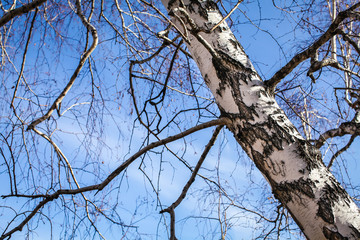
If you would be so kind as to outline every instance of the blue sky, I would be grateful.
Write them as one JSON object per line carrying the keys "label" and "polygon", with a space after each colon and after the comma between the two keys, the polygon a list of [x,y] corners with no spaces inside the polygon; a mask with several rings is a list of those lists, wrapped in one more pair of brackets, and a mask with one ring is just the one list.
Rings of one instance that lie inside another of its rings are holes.
{"label": "blue sky", "polygon": [[[144,140],[147,136],[146,130],[137,123],[132,127],[135,116],[130,98],[126,93],[128,89],[128,64],[124,58],[125,48],[114,43],[101,45],[94,53],[95,84],[103,91],[107,109],[102,108],[101,98],[97,95],[94,105],[97,111],[104,111],[104,117],[94,115],[87,119],[91,88],[90,75],[86,68],[81,72],[73,89],[64,101],[63,106],[70,106],[75,103],[85,103],[74,107],[56,122],[45,123],[42,127],[43,131],[57,129],[53,137],[72,163],[78,178],[83,185],[97,183],[142,146]],[[106,201],[118,202],[116,218],[136,227],[122,233],[118,227],[110,228],[108,220],[101,218],[96,224],[108,239],[119,239],[120,233],[131,239],[135,239],[136,232],[144,234],[142,239],[165,239],[167,235],[163,222],[164,217],[169,225],[169,215],[159,215],[160,205],[169,206],[178,196],[190,175],[190,171],[177,159],[166,151],[161,155],[163,148],[159,147],[146,156],[135,161],[124,174],[116,178],[107,188],[105,193],[100,193],[94,197],[94,192],[85,195],[103,205],[106,212],[113,213]],[[308,45],[315,37],[304,33],[296,23],[287,21],[284,13],[275,9],[270,1],[263,1],[260,9],[257,1],[241,5],[241,9],[253,22],[237,10],[234,15],[234,32],[257,69],[264,79],[271,77],[280,67],[303,47]],[[214,239],[219,236],[219,209],[221,209],[220,218],[224,220],[224,211],[231,227],[226,239],[251,239],[271,229],[272,225],[264,229],[264,223],[257,215],[243,211],[231,205],[224,194],[219,194],[217,187],[198,176],[186,198],[176,210],[178,239],[202,239],[200,235],[204,235],[209,239]],[[254,211],[259,211],[270,218],[276,215],[270,190],[262,176],[242,151],[228,131],[223,130],[200,171],[201,175],[221,184],[238,205]],[[76,36],[84,30],[78,25],[79,21],[75,19],[67,24],[77,27],[69,32],[64,43],[48,42],[43,53],[37,54],[35,46],[41,42],[42,33],[35,34],[28,56],[26,77],[30,80],[37,77],[45,84],[34,85],[35,91],[41,92],[40,101],[45,104],[49,101],[46,92],[57,94],[72,73],[78,60],[81,49],[71,46],[85,40]],[[185,141],[179,140],[168,145],[172,150],[188,162],[191,166],[195,165],[212,133],[213,127],[191,135]],[[63,225],[63,220],[71,211],[63,213],[62,201],[58,199],[45,207],[44,212],[49,211],[53,221],[53,239],[87,239],[93,236],[78,233],[74,236],[64,233],[72,227],[71,218]],[[348,181],[345,171],[349,174],[355,184],[359,183],[359,165],[356,160],[360,143],[357,138],[350,150],[337,160],[340,164],[334,167],[335,174],[344,182]],[[57,166],[58,162],[50,146],[41,138],[35,145],[40,147],[35,161],[39,161],[38,167]],[[191,112],[178,120],[180,129],[173,125],[159,136],[164,138],[197,124],[197,118],[192,118]],[[37,218],[31,223],[32,227],[39,226],[30,239],[50,239],[50,225],[46,218]],[[175,94],[166,102],[180,109],[186,104],[196,104],[193,98],[182,98]],[[138,81],[137,86],[139,100],[144,99],[151,88]],[[9,189],[6,173],[2,165],[0,178],[5,187],[0,189],[0,194],[5,194]],[[13,216],[10,210],[1,208],[0,227]],[[10,203],[17,208],[21,208],[23,200],[8,199],[6,203]],[[86,127],[91,127],[93,123],[95,128],[101,127],[101,133],[87,133]],[[299,239],[295,228],[294,235],[284,234],[281,239]],[[199,85],[199,95],[208,97],[210,93]],[[13,239],[24,239],[26,228],[24,232],[15,234]],[[152,180],[152,187],[146,176],[139,169],[140,165]],[[303,77],[304,86],[310,87],[310,79]],[[39,173],[35,178],[40,180],[49,179]],[[63,49],[58,61],[55,49]],[[49,69],[38,76],[36,70]],[[325,94],[333,98],[333,93],[326,89]],[[84,203],[79,196],[76,201],[80,205]],[[81,227],[85,227],[78,218],[76,223]],[[229,7],[235,5],[235,1],[229,1]],[[153,185],[158,191],[158,196],[153,192]],[[15,62],[18,67],[21,59],[17,58]],[[56,34],[49,29],[48,35]],[[66,171],[61,171],[62,176],[66,176]],[[7,95],[13,93],[9,88]],[[107,36],[103,41],[114,36]],[[152,137],[149,142],[156,141]],[[54,165],[49,164],[51,158]],[[26,189],[26,183],[21,188]],[[177,85],[175,80],[171,84]]]}

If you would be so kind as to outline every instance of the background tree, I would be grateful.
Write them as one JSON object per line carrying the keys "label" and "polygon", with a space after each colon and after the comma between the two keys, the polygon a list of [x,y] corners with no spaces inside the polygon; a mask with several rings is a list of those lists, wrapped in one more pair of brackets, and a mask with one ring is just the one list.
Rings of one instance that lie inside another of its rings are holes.
{"label": "background tree", "polygon": [[[353,159],[343,159],[341,154],[350,148],[359,132],[359,4],[355,1],[325,1],[320,3],[291,1],[260,3],[250,1],[198,2],[164,1],[165,8],[160,2],[142,1],[35,1],[30,2],[2,1],[1,34],[1,127],[1,178],[4,183],[1,205],[1,239],[24,236],[35,239],[42,235],[67,238],[112,238],[133,239],[138,238],[205,239],[228,238],[303,238],[300,228],[309,239],[359,238],[358,189]],[[245,50],[255,64],[254,68],[244,50],[232,34],[226,22],[245,46]],[[261,178],[258,168],[272,187]],[[239,149],[233,135],[244,150]],[[221,129],[225,124],[231,132]],[[243,157],[248,155],[254,163]],[[202,140],[208,135],[208,143]]]}

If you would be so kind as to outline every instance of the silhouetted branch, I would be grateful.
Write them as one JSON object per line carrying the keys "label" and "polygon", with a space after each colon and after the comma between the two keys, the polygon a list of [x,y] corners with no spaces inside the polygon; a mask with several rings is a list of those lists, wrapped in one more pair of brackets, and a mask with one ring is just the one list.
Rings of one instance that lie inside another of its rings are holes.
{"label": "silhouetted branch", "polygon": [[56,199],[61,195],[73,195],[86,192],[95,190],[100,191],[106,186],[117,176],[133,162],[139,157],[143,154],[152,149],[157,147],[174,141],[182,138],[190,134],[205,128],[218,125],[222,126],[230,121],[226,118],[220,118],[196,126],[178,134],[150,144],[143,148],[128,159],[124,162],[107,177],[104,181],[99,184],[92,185],[75,189],[61,189],[52,194],[46,195],[42,194],[36,195],[30,196],[32,195],[3,195],[2,198],[15,197],[24,197],[33,199],[38,198],[44,198],[18,226],[0,236],[0,240],[4,239],[10,236],[17,231],[21,231],[30,219],[34,217],[37,212],[46,204]]}
{"label": "silhouetted branch", "polygon": [[195,168],[194,169],[190,178],[184,187],[180,195],[177,199],[172,205],[167,208],[160,211],[160,213],[168,212],[170,214],[171,222],[171,235],[170,239],[174,240],[176,239],[175,234],[175,213],[174,211],[177,206],[181,203],[186,196],[187,193],[190,187],[195,180],[196,177],[199,171],[201,166],[210,150],[212,146],[213,146],[218,135],[223,126],[224,125],[219,125],[215,130],[211,138],[205,148]]}
{"label": "silhouetted branch", "polygon": [[17,16],[27,13],[32,10],[38,7],[48,0],[35,0],[31,2],[15,9],[11,10],[5,14],[0,18],[0,27],[4,26],[5,24]]}
{"label": "silhouetted branch", "polygon": [[325,32],[325,33],[318,38],[312,45],[305,50],[295,56],[284,66],[272,76],[269,80],[265,81],[268,91],[273,94],[278,83],[285,77],[302,62],[314,55],[317,49],[318,49],[335,35],[338,34],[337,29],[339,26],[345,19],[350,17],[352,12],[353,11],[360,6],[360,2],[343,11],[340,12],[336,18]]}
{"label": "silhouetted branch", "polygon": [[329,130],[322,134],[320,136],[315,142],[315,147],[319,148],[322,146],[323,146],[327,139],[340,136],[349,135],[347,134],[356,135],[360,135],[360,125],[359,123],[351,122],[344,122],[346,123],[342,123],[338,128]]}

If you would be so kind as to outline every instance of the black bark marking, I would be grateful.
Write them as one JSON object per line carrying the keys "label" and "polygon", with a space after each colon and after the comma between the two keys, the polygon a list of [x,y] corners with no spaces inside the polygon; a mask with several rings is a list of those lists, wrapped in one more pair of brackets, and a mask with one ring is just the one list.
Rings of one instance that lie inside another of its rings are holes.
{"label": "black bark marking", "polygon": [[[197,13],[203,18],[206,20],[208,20],[208,12],[211,11],[215,11],[220,12],[215,2],[211,1],[206,1],[202,3],[200,1],[196,0],[192,0],[189,2],[191,3],[187,5],[187,9],[191,12],[193,12]],[[196,12],[194,7],[195,5],[198,9]]]}
{"label": "black bark marking", "polygon": [[268,180],[270,180],[273,178],[269,177],[269,171],[268,171],[265,169],[270,167],[269,166],[265,159],[263,155],[257,151],[252,149],[251,152],[251,154],[253,158],[253,160],[257,168],[265,175]]}
{"label": "black bark marking", "polygon": [[343,237],[339,232],[328,229],[330,228],[324,227],[323,228],[323,233],[326,238],[330,240],[348,240],[348,238],[347,237]]}
{"label": "black bark marking", "polygon": [[273,193],[276,198],[281,202],[284,204],[286,204],[294,199],[292,197],[298,195],[301,202],[302,196],[303,195],[305,195],[310,198],[315,198],[315,195],[313,191],[313,188],[315,188],[315,184],[309,179],[300,178],[300,179],[295,181],[289,182],[283,182],[279,184],[273,186]]}
{"label": "black bark marking", "polygon": [[168,6],[168,10],[170,10],[177,1],[178,0],[169,0]]}
{"label": "black bark marking", "polygon": [[306,163],[306,170],[310,171],[315,168],[318,168],[320,164],[324,165],[323,164],[321,156],[321,152],[315,147],[305,140],[300,140],[300,138],[297,142],[298,147],[296,147],[296,152]]}
{"label": "black bark marking", "polygon": [[242,51],[242,47],[239,42],[234,39],[235,38],[231,38],[227,40],[233,45],[235,49],[241,49]]}
{"label": "black bark marking", "polygon": [[[274,151],[274,147],[278,150],[283,150],[283,140],[284,136],[279,136],[279,131],[270,130],[275,127],[268,123],[256,124],[250,124],[247,120],[243,121],[243,126],[238,125],[236,132],[238,133],[235,137],[242,142],[247,143],[251,145],[255,143],[257,139],[258,140],[262,140],[263,152],[264,157],[269,157]],[[225,114],[226,117],[231,118],[239,118],[239,114],[234,114],[235,116],[229,114]]]}
{"label": "black bark marking", "polygon": [[240,89],[241,82],[249,78],[248,74],[234,70],[228,67],[229,64],[224,64],[225,61],[222,59],[212,58],[213,65],[216,71],[217,76],[220,81],[219,86],[216,92],[219,96],[222,96],[222,91],[224,91],[227,87],[231,89],[232,95],[234,100],[238,107],[239,113],[237,117],[243,119],[247,121],[254,120],[254,115],[259,116],[255,110],[255,106],[248,107],[242,100],[242,95]]}
{"label": "black bark marking", "polygon": [[273,146],[268,144],[269,145],[264,146],[264,148],[263,152],[265,156],[270,156],[274,151],[274,150]]}
{"label": "black bark marking", "polygon": [[204,80],[207,85],[210,84],[211,81],[210,80],[207,73],[206,75],[205,73]]}
{"label": "black bark marking", "polygon": [[333,208],[336,202],[337,202],[341,199],[346,201],[344,202],[348,205],[349,205],[351,201],[347,193],[333,177],[330,178],[331,183],[331,187],[328,183],[325,186],[322,190],[321,196],[318,203],[319,208],[317,214],[320,217],[326,222],[331,224],[334,223],[334,219]]}
{"label": "black bark marking", "polygon": [[267,176],[268,180],[270,178],[268,174],[277,175],[285,176],[285,164],[283,161],[279,163],[273,161],[266,156],[266,155],[259,152],[253,149],[252,150],[251,144],[247,146],[250,147],[251,155],[253,156],[253,160],[255,164],[260,171]]}
{"label": "black bark marking", "polygon": [[291,124],[292,123],[288,124],[288,120],[285,114],[281,109],[277,109],[275,112],[268,117],[269,122],[272,123],[276,131],[281,132],[281,136],[283,136],[284,140],[286,140],[288,144],[296,142],[299,139],[293,135],[300,135],[293,125]]}
{"label": "black bark marking", "polygon": [[360,233],[358,229],[357,229],[352,225],[349,226],[352,231],[352,236],[353,236],[358,239],[360,239]]}
{"label": "black bark marking", "polygon": [[273,115],[269,115],[268,120],[268,127],[269,129],[273,129],[273,133],[271,137],[272,143],[278,148],[276,149],[282,150],[283,148],[283,141],[287,142],[289,144],[295,142],[295,140],[292,134],[291,134],[286,130],[288,129],[287,125],[283,126],[278,123],[282,123],[285,121],[286,117],[282,111],[278,112],[274,114],[282,114],[278,116]]}
{"label": "black bark marking", "polygon": [[[187,5],[187,9],[188,9],[190,13],[194,13],[198,14],[203,18],[206,20],[208,20],[208,15],[206,9],[202,7],[201,3],[199,1],[195,0],[191,0],[190,2],[191,3]],[[197,10],[195,10],[195,7],[197,7]]]}
{"label": "black bark marking", "polygon": [[216,49],[216,51],[220,58],[223,64],[229,68],[230,70],[234,70],[238,71],[240,70],[244,72],[248,75],[254,74],[257,75],[257,73],[251,68],[251,64],[244,65],[244,64],[233,58],[229,55],[226,53],[229,52],[229,49],[227,49],[223,46],[219,45],[218,46],[219,49]]}
{"label": "black bark marking", "polygon": [[283,150],[283,140],[286,139],[286,135],[282,134],[279,137],[279,130],[270,130],[276,128],[277,125],[274,125],[267,123],[264,124],[259,124],[253,125],[247,124],[249,125],[248,129],[252,128],[253,133],[256,137],[257,138],[263,140],[265,144],[263,145],[264,149],[263,154],[267,157],[269,157],[274,150],[274,146],[277,150]]}
{"label": "black bark marking", "polygon": [[[249,152],[251,148],[252,149],[251,145],[253,144],[255,140],[256,140],[254,135],[249,134],[249,132],[241,126],[238,123],[236,127],[233,132],[236,133],[234,132],[238,133],[236,135],[234,134],[234,136],[241,145],[245,150],[249,150]],[[250,155],[250,152],[249,153]]]}
{"label": "black bark marking", "polygon": [[330,199],[326,198],[322,199],[318,202],[318,204],[319,206],[317,214],[320,217],[326,222],[332,224],[334,223],[334,216],[332,210],[332,203]]}

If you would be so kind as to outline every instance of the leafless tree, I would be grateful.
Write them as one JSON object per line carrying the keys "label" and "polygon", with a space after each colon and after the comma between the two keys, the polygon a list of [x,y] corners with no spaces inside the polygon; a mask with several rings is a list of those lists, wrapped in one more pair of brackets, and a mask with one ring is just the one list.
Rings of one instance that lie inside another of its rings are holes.
{"label": "leafless tree", "polygon": [[354,154],[360,129],[360,64],[360,3],[354,0],[300,1],[209,1],[165,0],[161,1],[49,0],[17,1],[0,1],[1,86],[0,109],[0,178],[2,183],[0,207],[0,239],[20,238],[79,239],[277,239],[360,239],[359,188]]}

